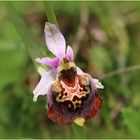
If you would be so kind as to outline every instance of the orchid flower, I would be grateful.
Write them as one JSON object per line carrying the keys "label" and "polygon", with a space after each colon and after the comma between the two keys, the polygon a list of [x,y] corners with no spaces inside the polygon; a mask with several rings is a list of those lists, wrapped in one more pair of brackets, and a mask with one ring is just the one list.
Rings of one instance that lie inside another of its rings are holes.
{"label": "orchid flower", "polygon": [[66,49],[66,43],[64,38],[59,29],[53,24],[47,22],[45,25],[45,40],[48,48],[55,56],[55,58],[51,58],[47,57],[43,58],[36,58],[36,62],[43,64],[46,66],[51,67],[51,70],[43,72],[42,76],[41,74],[41,79],[37,86],[34,90],[33,93],[34,95],[33,100],[36,101],[39,95],[46,95],[47,97],[47,101],[48,117],[53,121],[61,125],[70,124],[74,122],[79,125],[83,126],[83,123],[87,120],[95,116],[97,112],[101,107],[103,102],[101,97],[97,92],[97,88],[99,88],[103,89],[104,87],[99,81],[98,79],[94,79],[88,74],[83,72],[80,68],[75,65],[74,60],[74,56],[72,48],[68,45]]}

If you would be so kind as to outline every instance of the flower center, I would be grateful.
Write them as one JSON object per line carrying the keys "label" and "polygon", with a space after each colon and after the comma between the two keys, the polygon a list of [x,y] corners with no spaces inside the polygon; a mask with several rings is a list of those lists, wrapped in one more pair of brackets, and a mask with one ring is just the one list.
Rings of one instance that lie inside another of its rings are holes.
{"label": "flower center", "polygon": [[52,90],[55,94],[55,98],[56,102],[64,104],[71,110],[74,110],[78,108],[82,107],[85,102],[86,98],[87,99],[90,92],[90,87],[89,78],[85,75],[77,75],[77,74],[73,68],[70,68],[72,69],[66,71],[60,76],[59,77],[58,81],[55,82],[52,86]]}

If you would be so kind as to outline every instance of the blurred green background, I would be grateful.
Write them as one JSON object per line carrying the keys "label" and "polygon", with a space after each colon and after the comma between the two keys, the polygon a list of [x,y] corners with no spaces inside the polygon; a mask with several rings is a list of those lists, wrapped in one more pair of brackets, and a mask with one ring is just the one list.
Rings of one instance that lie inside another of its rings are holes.
{"label": "blurred green background", "polygon": [[[66,39],[68,44],[72,46],[75,52],[76,58],[75,57],[76,64],[86,72],[90,73],[93,77],[100,78],[106,89],[99,91],[104,100],[104,104],[101,110],[96,117],[86,122],[84,127],[82,128],[75,125],[64,126],[60,126],[54,123],[47,118],[46,107],[46,98],[42,97],[35,104],[32,100],[32,91],[37,84],[40,78],[33,61],[32,60],[36,57],[50,55],[45,45],[44,36],[44,26],[48,16],[52,21],[51,16],[50,3],[46,2],[30,2],[0,2],[0,86],[0,138],[140,138],[140,78],[140,72],[139,68],[140,58],[140,2],[52,2],[51,4],[54,9],[59,27]],[[132,69],[128,71],[129,67],[136,65],[137,68]],[[117,72],[121,69],[124,72]],[[114,75],[111,73],[117,70]]]}

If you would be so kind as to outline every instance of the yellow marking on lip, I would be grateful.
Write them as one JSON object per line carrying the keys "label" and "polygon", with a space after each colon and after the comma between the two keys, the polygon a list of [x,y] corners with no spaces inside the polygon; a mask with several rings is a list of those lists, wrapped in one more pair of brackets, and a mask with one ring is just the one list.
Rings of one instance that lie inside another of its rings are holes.
{"label": "yellow marking on lip", "polygon": [[89,84],[89,79],[88,81],[89,78],[85,75],[81,75],[80,81],[82,85],[88,86]]}
{"label": "yellow marking on lip", "polygon": [[71,68],[75,68],[76,70],[76,66],[74,62],[70,62],[68,59],[68,62],[65,62],[65,60],[63,58],[59,65],[57,69],[57,71],[59,74],[60,76],[60,72],[63,70],[67,70]]}
{"label": "yellow marking on lip", "polygon": [[60,94],[61,90],[61,84],[60,86],[59,82],[55,82],[52,86],[52,88],[55,92],[59,92]]}
{"label": "yellow marking on lip", "polygon": [[[70,101],[72,103],[71,105],[67,104],[67,107],[71,108],[72,106],[74,110],[75,109],[79,107],[81,107],[84,102],[85,98],[89,93],[90,95],[90,86],[89,79],[86,75],[82,75],[80,76],[76,76],[75,79],[75,85],[72,86],[72,87],[65,84],[65,83],[66,82],[61,79],[54,83],[56,84],[53,84],[54,88],[54,92],[56,88],[56,98],[55,98],[57,102],[61,102],[62,103],[66,101]],[[76,97],[74,101],[74,99],[75,95],[77,98]],[[84,101],[83,99],[84,97]],[[58,92],[59,91],[61,92]]]}
{"label": "yellow marking on lip", "polygon": [[[62,93],[60,92],[57,97],[56,99],[58,102],[71,101],[73,103],[76,101],[72,101],[75,95],[76,96],[79,98],[86,97],[87,94],[90,94],[88,93],[86,93],[86,94],[82,92],[79,92],[79,94],[72,94],[70,97],[68,94],[68,96],[60,94]],[[62,99],[59,98],[62,96]],[[81,93],[81,94],[80,95],[80,93]]]}
{"label": "yellow marking on lip", "polygon": [[[70,101],[73,103],[74,107],[75,110],[77,108],[75,107],[81,106],[82,101],[80,100],[76,100],[74,101]],[[79,105],[76,105],[77,102]]]}

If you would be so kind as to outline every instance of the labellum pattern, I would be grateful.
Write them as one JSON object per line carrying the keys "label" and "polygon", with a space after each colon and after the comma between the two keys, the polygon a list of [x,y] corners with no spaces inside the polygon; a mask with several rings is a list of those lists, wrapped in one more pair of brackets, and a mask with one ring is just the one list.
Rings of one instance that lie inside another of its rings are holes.
{"label": "labellum pattern", "polygon": [[56,57],[54,58],[48,58],[50,57],[42,58],[38,58],[35,60],[39,63],[52,67],[52,70],[44,73],[41,75],[41,79],[39,83],[33,92],[34,96],[33,100],[36,101],[39,95],[47,95],[47,99],[48,103],[47,105],[48,111],[48,117],[53,121],[61,125],[68,124],[75,122],[79,125],[83,126],[84,120],[87,120],[95,116],[97,112],[101,107],[103,101],[101,97],[97,92],[97,88],[104,88],[102,84],[96,79],[93,79],[89,74],[85,73],[79,68],[75,66],[74,60],[73,51],[71,47],[69,45],[66,50],[65,41],[65,40],[63,36],[59,30],[55,25],[48,23],[46,23],[45,28],[45,37],[48,48]]}

